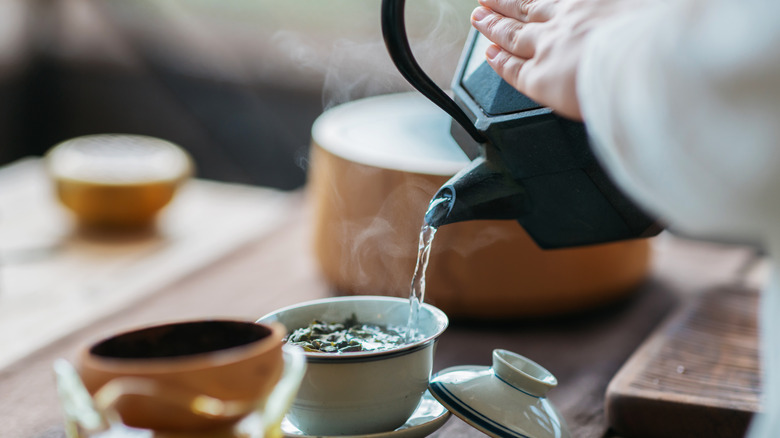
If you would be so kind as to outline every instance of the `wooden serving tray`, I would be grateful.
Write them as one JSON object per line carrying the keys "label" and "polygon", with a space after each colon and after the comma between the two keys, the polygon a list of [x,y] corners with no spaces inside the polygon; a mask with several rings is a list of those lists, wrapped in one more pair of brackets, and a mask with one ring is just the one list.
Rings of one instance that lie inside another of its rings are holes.
{"label": "wooden serving tray", "polygon": [[606,413],[609,426],[627,438],[662,437],[693,437],[730,438],[743,436],[754,413],[760,410],[760,378],[758,338],[756,319],[759,293],[754,289],[734,287],[711,290],[698,296],[669,318],[632,356],[611,381],[606,394]]}
{"label": "wooden serving tray", "polygon": [[0,168],[0,347],[0,370],[17,360],[82,328],[122,310],[131,304],[153,295],[165,287],[216,262],[244,245],[274,230],[286,220],[294,199],[288,194],[275,190],[194,179],[182,187],[174,200],[161,215],[154,233],[109,237],[86,237],[76,232],[72,219],[56,200],[40,159],[26,159]]}

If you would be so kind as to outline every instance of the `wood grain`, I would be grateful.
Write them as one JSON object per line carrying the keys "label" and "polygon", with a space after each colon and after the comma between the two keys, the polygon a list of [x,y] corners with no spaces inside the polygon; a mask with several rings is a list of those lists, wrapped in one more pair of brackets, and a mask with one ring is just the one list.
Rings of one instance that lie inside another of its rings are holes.
{"label": "wood grain", "polygon": [[753,414],[760,410],[760,367],[756,318],[758,301],[757,289],[733,286],[709,290],[692,299],[689,304],[677,312],[643,344],[613,379],[607,390],[606,408],[609,424],[620,433],[633,438],[656,437],[683,437],[704,436],[716,438],[734,438],[743,436]]}
{"label": "wood grain", "polygon": [[[57,342],[48,344],[0,369],[0,438],[61,438],[65,435],[53,380],[52,363],[57,358],[73,359],[79,350],[93,341],[121,330],[166,321],[198,318],[229,317],[252,320],[280,307],[333,294],[320,272],[312,247],[313,220],[309,202],[299,193],[284,195],[291,208],[279,210],[279,221],[263,233],[248,235],[232,251],[121,306],[68,333],[61,333]],[[558,377],[560,385],[549,393],[577,438],[601,438],[610,434],[604,414],[604,397],[607,384],[626,360],[677,301],[700,290],[734,283],[745,274],[745,266],[754,257],[752,250],[742,247],[709,244],[680,238],[666,233],[653,240],[653,267],[650,277],[624,301],[588,313],[543,319],[489,318],[471,321],[454,319],[438,344],[433,371],[456,365],[487,365],[493,348],[505,348],[522,354],[540,363]],[[454,416],[433,436],[437,438],[475,438],[485,436]],[[275,203],[258,200],[258,209],[271,208]],[[209,198],[222,196],[219,190],[209,194]]]}
{"label": "wood grain", "polygon": [[[268,233],[246,237],[244,244],[231,253],[122,307],[106,313],[86,326],[69,333],[62,333],[57,341],[39,349],[0,370],[0,437],[17,438],[45,437],[50,438],[64,438],[63,420],[54,384],[52,365],[55,359],[62,358],[74,361],[79,350],[110,334],[146,325],[172,321],[207,318],[230,318],[254,320],[270,311],[305,300],[325,297],[329,292],[319,277],[307,250],[309,235],[306,231],[305,218],[298,209],[287,211],[282,217],[283,221]],[[288,198],[299,207],[302,201],[300,194],[290,194]]]}
{"label": "wood grain", "polygon": [[0,368],[70,333],[159,290],[178,279],[211,264],[245,244],[249,240],[272,230],[282,222],[290,205],[290,197],[278,191],[198,180],[188,182],[159,219],[157,227],[142,233],[86,235],[75,228],[72,218],[57,202],[52,192],[52,186],[38,158],[21,161],[0,170],[0,280]]}

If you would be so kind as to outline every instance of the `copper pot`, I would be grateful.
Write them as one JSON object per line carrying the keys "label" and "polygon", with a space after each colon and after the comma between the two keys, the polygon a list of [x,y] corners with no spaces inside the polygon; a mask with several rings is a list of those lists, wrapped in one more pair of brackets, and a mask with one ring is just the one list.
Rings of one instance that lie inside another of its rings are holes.
{"label": "copper pot", "polygon": [[[439,187],[469,161],[449,135],[449,118],[437,108],[414,92],[363,99],[330,109],[320,116],[314,124],[308,187],[314,211],[314,246],[316,258],[326,279],[339,293],[408,296],[417,253],[418,236],[428,202]],[[649,243],[644,239],[569,249],[541,250],[516,221],[472,221],[444,225],[436,235],[427,274],[426,300],[454,317],[484,318],[552,315],[579,311],[607,304],[630,294],[645,277],[649,267]]]}

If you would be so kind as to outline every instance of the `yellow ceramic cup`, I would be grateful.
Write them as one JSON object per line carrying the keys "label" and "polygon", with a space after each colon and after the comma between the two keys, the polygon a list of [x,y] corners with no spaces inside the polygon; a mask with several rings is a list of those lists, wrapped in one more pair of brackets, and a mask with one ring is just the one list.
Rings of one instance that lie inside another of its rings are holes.
{"label": "yellow ceramic cup", "polygon": [[81,225],[90,228],[129,229],[147,227],[152,223],[158,212],[170,202],[181,183],[188,179],[193,173],[193,164],[188,154],[175,144],[156,138],[138,135],[102,134],[74,138],[56,145],[45,155],[47,170],[54,181],[57,195],[63,205],[72,211]]}

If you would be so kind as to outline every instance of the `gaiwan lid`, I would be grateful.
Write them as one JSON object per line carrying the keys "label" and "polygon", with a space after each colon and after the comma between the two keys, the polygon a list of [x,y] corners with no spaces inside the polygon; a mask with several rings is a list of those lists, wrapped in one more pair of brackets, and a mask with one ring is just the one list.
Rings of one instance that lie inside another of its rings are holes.
{"label": "gaiwan lid", "polygon": [[470,365],[447,368],[434,375],[429,384],[429,390],[436,399],[450,411],[475,428],[492,437],[547,438],[567,438],[571,436],[564,420],[558,411],[546,397],[546,393],[557,385],[557,380],[549,371],[527,358],[507,350],[497,349],[493,351],[492,367]]}

